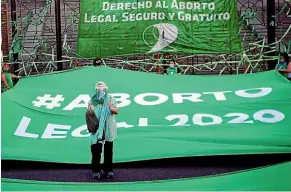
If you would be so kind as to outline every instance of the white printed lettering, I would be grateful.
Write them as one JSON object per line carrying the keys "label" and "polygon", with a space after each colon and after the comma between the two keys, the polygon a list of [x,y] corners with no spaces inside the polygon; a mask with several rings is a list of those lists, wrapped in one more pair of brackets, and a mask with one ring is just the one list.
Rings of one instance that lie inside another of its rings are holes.
{"label": "white printed lettering", "polygon": [[213,94],[215,97],[217,101],[227,100],[224,94],[225,93],[229,93],[232,91],[223,91],[219,92],[204,92],[202,93],[207,95],[208,94]]}
{"label": "white printed lettering", "polygon": [[129,100],[130,96],[129,94],[123,93],[114,93],[109,95],[113,96],[118,103],[117,102],[117,107],[122,108],[120,107],[124,107],[130,105],[131,101]]}
{"label": "white printed lettering", "polygon": [[[193,123],[201,126],[215,125],[223,123],[222,122],[222,118],[218,116],[209,114],[195,114],[193,117]],[[209,118],[213,120],[210,122],[203,122],[203,118]]]}
{"label": "white printed lettering", "polygon": [[[163,94],[155,93],[145,93],[137,95],[134,99],[137,104],[148,106],[156,105],[166,102],[168,100],[168,96]],[[154,101],[147,101],[146,102],[145,97],[158,97],[158,99]]]}
{"label": "white printed lettering", "polygon": [[[85,125],[87,124],[83,125],[79,127],[73,131],[72,131],[71,135],[74,137],[89,137],[90,133],[88,133],[87,125]],[[84,132],[84,134],[81,133]]]}
{"label": "white printed lettering", "polygon": [[31,119],[27,117],[23,116],[14,134],[16,136],[26,137],[31,138],[38,138],[39,135],[38,134],[34,134],[26,132],[27,129],[30,123]]}
{"label": "white printed lettering", "polygon": [[130,125],[125,122],[121,122],[117,123],[117,128],[132,128],[133,126],[134,125]]}
{"label": "white printed lettering", "polygon": [[90,100],[90,96],[87,94],[84,94],[80,95],[64,108],[63,110],[73,110],[75,108],[86,108],[88,107],[88,103]]}
{"label": "white printed lettering", "polygon": [[59,131],[55,129],[70,130],[71,126],[70,125],[66,125],[52,124],[49,123],[46,128],[41,138],[49,139],[62,138],[66,138],[67,136],[67,131]]}
{"label": "white printed lettering", "polygon": [[192,102],[202,102],[205,100],[199,99],[201,96],[201,94],[197,93],[174,93],[172,94],[173,96],[173,102],[176,103],[182,103],[185,101],[183,100],[188,100]]}
{"label": "white printed lettering", "polygon": [[[256,98],[265,96],[271,93],[272,92],[272,88],[254,88],[252,89],[248,89],[235,91],[235,94],[241,97],[250,98]],[[246,93],[249,91],[256,91],[256,93]],[[257,92],[258,91],[260,92]]]}
{"label": "white printed lettering", "polygon": [[[282,121],[285,117],[286,116],[282,113],[278,111],[274,110],[263,110],[256,112],[254,115],[254,119],[260,121],[264,123],[276,123]],[[266,117],[267,115],[271,115],[273,117]]]}

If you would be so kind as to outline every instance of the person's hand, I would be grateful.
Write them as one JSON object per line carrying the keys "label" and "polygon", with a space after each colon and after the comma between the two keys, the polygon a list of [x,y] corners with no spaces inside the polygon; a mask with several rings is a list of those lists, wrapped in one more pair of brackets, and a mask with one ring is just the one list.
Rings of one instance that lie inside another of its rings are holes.
{"label": "person's hand", "polygon": [[17,76],[18,79],[22,78],[22,76]]}
{"label": "person's hand", "polygon": [[112,103],[110,101],[108,104],[108,108],[111,110],[112,107]]}

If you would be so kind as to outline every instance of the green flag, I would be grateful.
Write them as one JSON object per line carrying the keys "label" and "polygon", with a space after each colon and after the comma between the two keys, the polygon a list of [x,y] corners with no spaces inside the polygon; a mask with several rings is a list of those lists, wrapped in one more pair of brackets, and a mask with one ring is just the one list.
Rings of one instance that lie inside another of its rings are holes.
{"label": "green flag", "polygon": [[85,116],[88,101],[95,92],[95,84],[99,81],[105,82],[109,88],[109,94],[115,97],[119,108],[119,113],[116,117],[118,129],[118,136],[115,142],[115,162],[122,162],[162,158],[230,154],[287,153],[291,153],[291,84],[276,71],[234,76],[168,76],[107,68],[87,67],[66,72],[21,79],[17,85],[2,95],[2,159],[14,159],[72,163],[90,163],[90,151]]}
{"label": "green flag", "polygon": [[79,24],[77,52],[80,57],[90,58],[143,53],[169,52],[195,54],[202,53],[222,53],[239,52],[241,47],[240,38],[238,34],[238,25],[237,4],[236,0],[200,0],[196,1],[190,0],[171,0],[143,1],[127,0],[118,2],[113,0],[103,1],[81,0]]}

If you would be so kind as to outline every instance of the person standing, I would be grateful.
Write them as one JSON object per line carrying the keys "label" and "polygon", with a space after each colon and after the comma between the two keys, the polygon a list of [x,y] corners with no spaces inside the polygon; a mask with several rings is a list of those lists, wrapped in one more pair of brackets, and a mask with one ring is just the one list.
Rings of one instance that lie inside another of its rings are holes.
{"label": "person standing", "polygon": [[[279,67],[276,67],[277,70],[285,77],[290,81],[291,81],[291,63],[289,59],[289,57],[287,53],[283,53],[280,59]],[[280,63],[281,65],[283,67],[280,67]]]}
{"label": "person standing", "polygon": [[167,66],[164,70],[164,74],[171,75],[181,74],[181,70],[180,68],[176,66],[176,64],[174,60],[172,60],[169,62],[169,66]]}
{"label": "person standing", "polygon": [[283,74],[290,82],[291,80],[291,62],[289,62],[286,69],[280,69],[279,72]]}
{"label": "person standing", "polygon": [[13,78],[17,79],[21,78],[21,76],[17,76],[13,74],[10,73],[10,67],[7,63],[3,65],[2,68],[1,78],[2,92],[4,92],[10,89],[14,86],[13,79]]}
{"label": "person standing", "polygon": [[103,145],[104,145],[104,165],[103,170],[107,178],[114,178],[113,167],[113,143],[117,136],[117,127],[115,117],[118,113],[118,109],[114,97],[109,94],[107,85],[104,82],[100,81],[95,86],[96,95],[92,96],[88,105],[88,109],[86,113],[86,122],[88,130],[90,134],[89,140],[90,144],[92,157],[91,166],[93,174],[93,179],[99,179],[101,176],[101,167],[100,163]]}
{"label": "person standing", "polygon": [[102,62],[101,58],[98,58],[98,57],[94,59],[93,62],[93,66],[97,67],[101,67]]}
{"label": "person standing", "polygon": [[280,56],[280,61],[279,62],[275,68],[275,69],[279,70],[284,69],[286,69],[289,61],[289,57],[287,53],[282,53],[281,58]]}

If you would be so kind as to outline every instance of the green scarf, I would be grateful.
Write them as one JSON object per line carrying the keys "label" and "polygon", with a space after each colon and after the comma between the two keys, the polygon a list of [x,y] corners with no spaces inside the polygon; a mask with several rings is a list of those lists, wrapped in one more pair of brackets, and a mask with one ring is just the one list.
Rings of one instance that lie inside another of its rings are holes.
{"label": "green scarf", "polygon": [[96,133],[91,135],[90,143],[92,144],[96,144],[97,142],[101,142],[105,139],[104,136],[105,126],[106,120],[108,116],[111,112],[108,107],[108,102],[109,98],[108,97],[106,93],[106,95],[103,104],[103,108],[102,106],[97,98],[97,97],[96,93],[91,99],[91,101],[93,104],[95,108],[94,110],[95,114],[99,121],[99,126]]}

